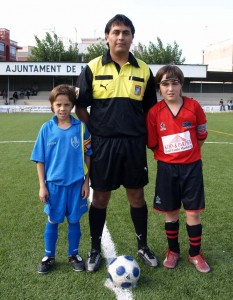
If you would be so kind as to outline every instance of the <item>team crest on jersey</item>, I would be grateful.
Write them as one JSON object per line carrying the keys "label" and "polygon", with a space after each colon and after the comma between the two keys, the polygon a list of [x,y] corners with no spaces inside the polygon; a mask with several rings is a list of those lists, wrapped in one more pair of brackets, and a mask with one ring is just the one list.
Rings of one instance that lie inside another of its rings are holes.
{"label": "team crest on jersey", "polygon": [[72,139],[71,137],[71,144],[76,150],[80,145],[80,141],[79,140],[75,135]]}
{"label": "team crest on jersey", "polygon": [[191,128],[192,127],[192,123],[188,121],[186,121],[182,123],[182,127],[185,128]]}
{"label": "team crest on jersey", "polygon": [[142,95],[141,94],[141,86],[136,85],[135,88],[134,94],[138,96]]}
{"label": "team crest on jersey", "polygon": [[165,131],[166,129],[166,127],[164,123],[162,122],[160,125],[160,131]]}

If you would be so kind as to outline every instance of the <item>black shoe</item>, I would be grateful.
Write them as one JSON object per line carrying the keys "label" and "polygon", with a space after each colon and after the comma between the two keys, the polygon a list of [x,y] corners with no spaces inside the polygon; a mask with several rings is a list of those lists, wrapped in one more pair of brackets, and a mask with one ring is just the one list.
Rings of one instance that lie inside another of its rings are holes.
{"label": "black shoe", "polygon": [[91,252],[88,253],[88,255],[85,265],[87,271],[89,272],[93,272],[97,271],[100,267],[101,260],[101,256],[100,251],[99,251],[92,249]]}
{"label": "black shoe", "polygon": [[157,267],[158,265],[158,261],[154,253],[150,250],[148,246],[145,246],[138,250],[138,256],[143,259],[146,265],[153,267]]}
{"label": "black shoe", "polygon": [[55,262],[55,258],[54,257],[50,257],[47,256],[43,257],[41,264],[38,267],[38,273],[43,274],[47,274],[53,266]]}
{"label": "black shoe", "polygon": [[69,262],[72,267],[74,271],[84,271],[85,269],[85,265],[83,260],[81,256],[77,255],[73,255],[69,257]]}

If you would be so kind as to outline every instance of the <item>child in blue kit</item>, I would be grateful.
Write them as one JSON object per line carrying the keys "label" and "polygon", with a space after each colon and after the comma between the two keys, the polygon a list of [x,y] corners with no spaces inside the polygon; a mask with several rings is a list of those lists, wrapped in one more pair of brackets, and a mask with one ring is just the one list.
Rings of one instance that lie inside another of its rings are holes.
{"label": "child in blue kit", "polygon": [[39,182],[39,198],[45,204],[44,211],[48,216],[44,235],[45,251],[42,261],[38,268],[38,273],[45,274],[49,272],[55,262],[56,244],[58,236],[58,224],[62,223],[66,216],[68,223],[68,260],[74,271],[83,271],[85,267],[82,257],[78,253],[81,234],[80,225],[80,218],[88,209],[87,199],[89,195],[89,181],[90,155],[92,154],[90,133],[84,123],[74,118],[71,113],[76,101],[76,95],[75,88],[69,85],[63,84],[55,87],[51,92],[49,99],[51,105],[51,109],[54,113],[52,119],[43,124],[40,130],[31,155],[31,160],[36,162]]}

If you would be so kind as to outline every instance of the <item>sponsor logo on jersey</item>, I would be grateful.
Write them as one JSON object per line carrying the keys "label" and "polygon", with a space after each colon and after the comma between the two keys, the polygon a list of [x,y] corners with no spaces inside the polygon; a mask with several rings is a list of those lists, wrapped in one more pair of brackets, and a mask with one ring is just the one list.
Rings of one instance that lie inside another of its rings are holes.
{"label": "sponsor logo on jersey", "polygon": [[185,128],[191,128],[192,127],[192,123],[188,121],[186,121],[182,123],[182,127]]}
{"label": "sponsor logo on jersey", "polygon": [[190,132],[188,131],[180,133],[179,133],[162,137],[162,141],[165,155],[166,154],[169,154],[177,152],[181,152],[186,151],[193,148],[192,142],[190,136]]}
{"label": "sponsor logo on jersey", "polygon": [[103,87],[107,92],[107,86],[108,84],[105,85],[101,84],[100,83],[100,87]]}
{"label": "sponsor logo on jersey", "polygon": [[52,142],[48,142],[47,145],[48,147],[53,146],[57,144],[55,141],[50,141]]}
{"label": "sponsor logo on jersey", "polygon": [[73,136],[75,137],[71,138],[71,145],[76,149],[80,146],[80,142],[78,138],[76,137],[78,136]]}

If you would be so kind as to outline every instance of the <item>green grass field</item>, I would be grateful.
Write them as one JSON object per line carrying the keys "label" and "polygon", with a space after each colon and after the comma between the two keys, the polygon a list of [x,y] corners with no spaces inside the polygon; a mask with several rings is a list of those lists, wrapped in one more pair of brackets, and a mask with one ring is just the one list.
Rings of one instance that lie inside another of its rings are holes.
{"label": "green grass field", "polygon": [[[59,228],[59,238],[57,248],[56,267],[47,275],[38,275],[37,267],[43,255],[44,248],[43,241],[43,235],[46,218],[43,212],[43,207],[38,198],[38,183],[35,163],[30,162],[30,154],[39,129],[43,122],[50,118],[51,114],[28,114],[0,114],[0,185],[1,189],[0,198],[1,207],[0,212],[0,296],[0,300],[28,299],[72,299],[89,300],[116,299],[115,294],[104,285],[107,275],[104,261],[99,272],[93,274],[85,272],[73,272],[67,261],[67,222],[62,223]],[[148,156],[150,183],[145,188],[146,198],[149,210],[148,237],[148,242],[159,258],[160,266],[155,269],[149,269],[138,259],[141,270],[141,276],[138,283],[138,287],[132,291],[134,299],[140,300],[173,299],[212,299],[231,300],[233,295],[232,275],[233,271],[232,221],[233,203],[232,199],[233,189],[233,113],[228,113],[207,114],[209,135],[206,143],[203,147],[203,164],[206,199],[206,210],[202,213],[203,235],[202,247],[212,269],[212,273],[204,274],[198,273],[193,266],[187,262],[188,240],[185,228],[184,212],[181,213],[180,243],[182,259],[175,270],[167,270],[162,266],[163,254],[167,246],[164,230],[164,221],[163,216],[152,211],[152,207],[156,169],[156,164],[152,156],[152,152],[148,152]],[[113,192],[108,210],[107,225],[116,246],[117,255],[129,254],[136,258],[136,241],[124,189]],[[88,217],[87,213],[81,220],[83,234],[80,247],[80,253],[85,259],[90,247]]]}

